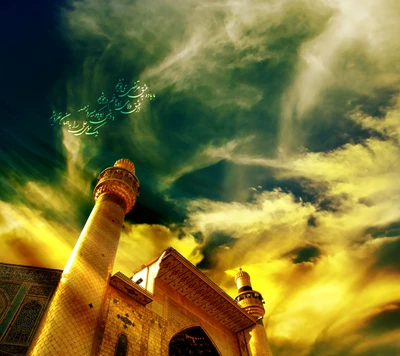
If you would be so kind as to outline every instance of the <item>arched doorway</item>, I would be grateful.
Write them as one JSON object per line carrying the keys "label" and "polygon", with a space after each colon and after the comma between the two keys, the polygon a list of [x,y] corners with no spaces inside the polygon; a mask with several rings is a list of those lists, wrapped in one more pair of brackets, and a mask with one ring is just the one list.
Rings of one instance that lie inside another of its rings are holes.
{"label": "arched doorway", "polygon": [[127,354],[128,344],[128,340],[126,335],[124,334],[120,334],[118,340],[116,347],[115,354],[113,355],[118,356],[126,356]]}
{"label": "arched doorway", "polygon": [[210,339],[201,327],[190,327],[180,332],[173,337],[170,342],[169,347],[169,356],[220,356],[220,355]]}

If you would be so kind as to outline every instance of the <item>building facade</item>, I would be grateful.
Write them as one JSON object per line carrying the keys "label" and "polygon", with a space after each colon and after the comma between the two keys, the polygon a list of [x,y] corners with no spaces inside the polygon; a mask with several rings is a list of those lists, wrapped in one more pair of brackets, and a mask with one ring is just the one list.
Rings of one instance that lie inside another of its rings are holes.
{"label": "building facade", "polygon": [[[111,276],[113,265],[125,214],[133,207],[140,189],[133,164],[127,160],[120,160],[101,173],[94,192],[95,205],[63,272],[59,271],[9,265],[0,266],[10,272],[0,274],[0,355],[131,355],[150,356],[157,355],[174,356],[185,355],[262,356],[271,354],[262,320],[264,309],[261,295],[252,289],[249,275],[241,270],[236,277],[238,294],[234,300],[171,247],[167,249],[155,260],[137,270],[131,278],[119,272]],[[35,282],[36,289],[31,287],[28,276],[32,274],[31,270],[46,272],[53,277]],[[22,323],[25,329],[22,338],[13,337]],[[20,287],[14,286],[14,294],[6,292],[10,285],[19,283]],[[37,294],[40,288],[47,291],[45,295]],[[18,269],[26,271],[16,278]],[[20,292],[23,284],[25,293]]]}

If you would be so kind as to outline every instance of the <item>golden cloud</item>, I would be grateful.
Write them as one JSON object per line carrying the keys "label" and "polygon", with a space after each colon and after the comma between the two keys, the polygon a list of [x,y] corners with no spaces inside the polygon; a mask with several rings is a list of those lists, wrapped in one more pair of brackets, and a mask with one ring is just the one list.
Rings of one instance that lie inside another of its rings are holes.
{"label": "golden cloud", "polygon": [[[361,354],[367,350],[398,344],[399,331],[394,329],[383,333],[378,331],[365,337],[363,330],[379,312],[393,306],[400,294],[398,274],[387,269],[374,267],[377,256],[385,245],[397,240],[392,237],[374,239],[366,232],[370,226],[384,226],[400,220],[398,178],[400,174],[400,166],[396,159],[400,154],[398,143],[400,109],[397,103],[381,118],[372,118],[359,110],[350,116],[363,127],[380,132],[385,138],[369,138],[359,144],[348,144],[328,152],[304,153],[285,162],[285,169],[281,171],[280,178],[305,177],[310,185],[322,187],[319,199],[337,199],[335,209],[322,210],[316,203],[304,203],[290,194],[278,190],[260,193],[251,203],[223,203],[203,199],[192,202],[189,206],[189,217],[186,225],[192,231],[201,231],[205,236],[205,243],[213,231],[222,231],[238,240],[228,249],[218,249],[215,253],[218,257],[218,264],[212,271],[208,271],[212,279],[225,286],[233,297],[236,292],[231,281],[240,266],[252,276],[253,288],[262,293],[266,301],[268,336],[278,355],[280,346],[285,345],[285,356],[293,346],[293,354],[306,355],[313,351],[333,355],[342,350],[350,350],[355,354]],[[258,161],[249,157],[243,160],[245,164],[268,164],[267,160]],[[314,251],[313,258],[299,258],[301,252]],[[316,223],[307,224],[311,215]],[[237,161],[233,153],[231,159]],[[326,352],[331,347],[332,353]]]}

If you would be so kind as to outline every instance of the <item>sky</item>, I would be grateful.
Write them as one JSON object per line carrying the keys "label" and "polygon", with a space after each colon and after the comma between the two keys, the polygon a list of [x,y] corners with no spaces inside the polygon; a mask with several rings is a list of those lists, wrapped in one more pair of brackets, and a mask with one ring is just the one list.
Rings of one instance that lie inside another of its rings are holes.
{"label": "sky", "polygon": [[157,256],[171,245],[232,296],[236,294],[234,276],[240,267],[251,275],[253,287],[264,295],[266,313],[264,322],[274,356],[400,355],[400,159],[400,2],[396,0],[84,0],[6,1],[2,3],[0,74],[0,261],[62,269],[93,206],[93,190],[99,173],[122,157],[133,161],[142,188],[136,206],[126,217],[114,269],[130,276],[133,270]]}

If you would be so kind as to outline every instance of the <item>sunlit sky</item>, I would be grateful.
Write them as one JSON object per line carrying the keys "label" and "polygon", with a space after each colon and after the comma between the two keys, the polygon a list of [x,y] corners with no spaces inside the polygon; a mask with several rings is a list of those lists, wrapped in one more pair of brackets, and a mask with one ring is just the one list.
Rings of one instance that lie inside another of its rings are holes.
{"label": "sunlit sky", "polygon": [[[250,273],[254,288],[263,294],[266,309],[265,324],[274,356],[400,355],[400,40],[400,2],[396,0],[155,0],[10,1],[2,2],[2,30],[0,114],[0,261],[62,269],[93,206],[92,191],[99,173],[120,158],[128,158],[135,164],[142,191],[136,205],[126,218],[114,270],[130,275],[134,269],[158,256],[166,247],[174,247],[231,295],[236,295],[233,277],[240,267]],[[121,78],[134,98],[118,103],[112,97]],[[109,104],[104,110],[98,102],[102,92]],[[131,108],[132,113],[122,113],[121,104]],[[151,92],[156,97],[140,99]]]}

